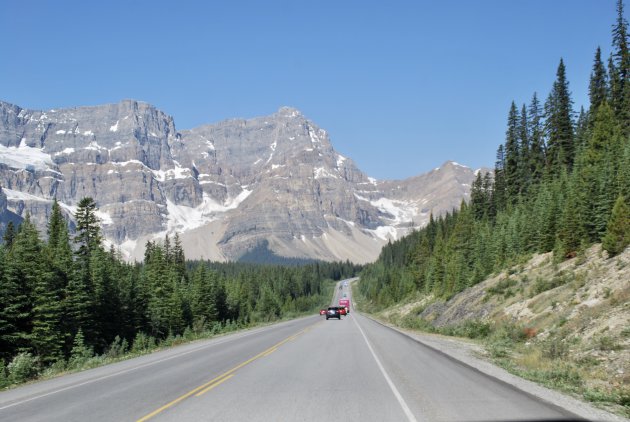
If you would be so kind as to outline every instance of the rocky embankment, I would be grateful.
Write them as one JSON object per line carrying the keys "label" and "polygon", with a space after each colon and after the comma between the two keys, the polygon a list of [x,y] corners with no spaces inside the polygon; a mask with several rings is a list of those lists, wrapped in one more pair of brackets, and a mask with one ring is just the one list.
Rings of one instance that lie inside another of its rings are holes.
{"label": "rocky embankment", "polygon": [[486,350],[486,356],[516,374],[573,395],[630,418],[630,248],[618,256],[609,259],[599,244],[572,259],[559,263],[555,262],[551,253],[533,256],[530,260],[492,277],[444,301],[429,297],[423,297],[416,301],[388,309],[380,313],[380,317],[399,326],[480,339]]}

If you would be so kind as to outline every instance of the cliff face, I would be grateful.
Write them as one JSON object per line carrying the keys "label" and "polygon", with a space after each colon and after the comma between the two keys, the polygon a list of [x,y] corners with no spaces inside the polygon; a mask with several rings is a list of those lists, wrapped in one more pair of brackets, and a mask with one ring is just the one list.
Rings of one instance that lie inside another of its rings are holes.
{"label": "cliff face", "polygon": [[55,196],[70,219],[80,198],[90,195],[97,203],[105,237],[130,257],[141,259],[145,241],[173,232],[179,232],[188,258],[235,259],[264,242],[276,254],[293,257],[364,262],[375,259],[384,243],[424,224],[432,211],[436,214],[450,210],[467,197],[474,174],[469,168],[450,162],[427,174],[401,181],[376,181],[359,170],[352,161],[335,151],[326,132],[307,119],[297,110],[286,107],[269,116],[245,120],[231,120],[178,132],[171,117],[144,102],[124,101],[118,104],[49,111],[35,111],[0,102],[0,183],[5,194],[7,211],[19,216],[29,213],[43,230]]}

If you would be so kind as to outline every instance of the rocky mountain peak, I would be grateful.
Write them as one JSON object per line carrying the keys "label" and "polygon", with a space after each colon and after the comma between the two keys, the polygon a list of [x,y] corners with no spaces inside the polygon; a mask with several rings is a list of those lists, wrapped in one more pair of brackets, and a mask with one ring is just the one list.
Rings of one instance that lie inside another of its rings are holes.
{"label": "rocky mountain peak", "polygon": [[302,113],[297,109],[289,106],[283,106],[279,108],[279,110],[274,114],[280,117],[288,118],[299,117],[303,117]]}
{"label": "rocky mountain peak", "polygon": [[146,241],[161,238],[167,233],[179,232],[188,258],[235,260],[250,250],[264,244],[275,254],[292,257],[363,262],[376,258],[383,244],[423,225],[431,212],[449,211],[465,197],[474,176],[472,170],[453,162],[447,162],[439,170],[401,181],[375,181],[359,170],[351,160],[335,151],[326,132],[293,107],[281,107],[275,114],[249,119],[234,119],[177,132],[172,118],[150,104],[133,100],[124,100],[116,104],[44,111],[29,110],[0,102],[0,203],[13,218],[29,212],[43,231],[55,196],[70,219],[80,198],[91,196],[97,203],[105,237],[133,258],[141,259]]}

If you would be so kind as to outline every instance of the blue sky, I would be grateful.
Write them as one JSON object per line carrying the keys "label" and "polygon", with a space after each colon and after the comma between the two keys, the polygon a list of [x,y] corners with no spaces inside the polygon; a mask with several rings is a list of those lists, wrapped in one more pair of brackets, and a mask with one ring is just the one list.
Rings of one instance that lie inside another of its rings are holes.
{"label": "blue sky", "polygon": [[611,51],[611,28],[615,21],[615,0],[516,0],[260,1],[35,1],[1,1],[0,6],[0,29],[3,33],[0,99],[26,108],[45,109],[109,103],[128,98],[149,102],[174,117],[178,130],[235,117],[251,117],[271,114],[284,105],[295,107],[329,133],[335,150],[353,159],[364,172],[379,179],[400,179],[426,172],[450,159],[472,167],[492,166],[497,146],[504,141],[507,113],[512,100],[529,103],[534,90],[544,102],[550,90],[560,58],[564,59],[576,109],[588,105],[587,87],[596,47],[601,46],[606,59]]}

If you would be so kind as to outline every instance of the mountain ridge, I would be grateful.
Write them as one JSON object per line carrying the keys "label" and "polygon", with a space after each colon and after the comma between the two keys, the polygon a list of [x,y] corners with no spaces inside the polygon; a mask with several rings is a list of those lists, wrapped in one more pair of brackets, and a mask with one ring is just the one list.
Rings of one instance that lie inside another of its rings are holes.
{"label": "mountain ridge", "polygon": [[7,210],[19,216],[29,212],[40,228],[44,228],[52,199],[56,197],[70,218],[80,197],[92,196],[98,204],[105,238],[132,259],[142,259],[145,242],[175,232],[180,233],[187,256],[201,259],[236,260],[265,241],[273,253],[292,258],[335,260],[370,261],[376,258],[383,244],[423,225],[431,212],[440,214],[456,207],[468,196],[474,173],[472,169],[449,161],[429,173],[398,181],[379,181],[366,175],[352,161],[335,150],[327,133],[295,108],[284,106],[271,115],[245,119],[230,119],[178,132],[172,117],[148,103],[124,99],[119,103],[44,111],[30,110],[0,101],[0,184],[7,201]]}

